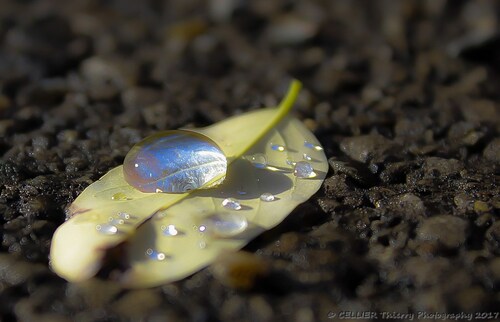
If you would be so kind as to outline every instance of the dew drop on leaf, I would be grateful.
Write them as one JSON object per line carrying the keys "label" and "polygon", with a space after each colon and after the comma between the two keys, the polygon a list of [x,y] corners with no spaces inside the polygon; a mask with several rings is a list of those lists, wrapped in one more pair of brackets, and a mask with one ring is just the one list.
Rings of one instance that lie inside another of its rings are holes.
{"label": "dew drop on leaf", "polygon": [[285,146],[276,144],[272,144],[271,147],[272,150],[281,152],[285,151]]}
{"label": "dew drop on leaf", "polygon": [[103,234],[108,235],[113,235],[117,233],[118,232],[118,228],[116,226],[107,224],[103,224],[105,225],[96,225],[96,230]]}
{"label": "dew drop on leaf", "polygon": [[305,141],[304,144],[305,147],[316,150],[317,151],[322,151],[323,149],[320,145],[316,145],[307,141]]}
{"label": "dew drop on leaf", "polygon": [[225,208],[233,210],[239,210],[242,208],[240,203],[239,202],[234,200],[230,198],[227,198],[223,200],[221,204]]}
{"label": "dew drop on leaf", "polygon": [[127,196],[123,193],[122,192],[118,192],[118,193],[113,194],[111,199],[117,201],[121,201],[128,200]]}
{"label": "dew drop on leaf", "polygon": [[167,236],[176,236],[180,233],[179,232],[175,226],[171,224],[170,225],[164,226],[161,227],[162,230],[164,235]]}
{"label": "dew drop on leaf", "polygon": [[264,193],[260,196],[260,200],[267,202],[270,202],[275,200],[276,198],[273,194],[269,193]]}
{"label": "dew drop on leaf", "polygon": [[199,230],[201,232],[205,232],[212,235],[220,237],[229,237],[234,236],[244,231],[248,226],[248,222],[245,216],[240,214],[232,213],[216,213],[204,219],[201,224]]}
{"label": "dew drop on leaf", "polygon": [[124,177],[127,183],[140,191],[150,193],[156,192],[181,193],[200,188],[207,188],[220,183],[225,176],[227,168],[227,160],[224,154],[217,144],[202,134],[181,130],[161,132],[150,136],[136,144],[129,152],[125,158],[123,168]]}
{"label": "dew drop on leaf", "polygon": [[267,164],[267,158],[264,154],[260,153],[256,153],[258,154],[251,155],[246,157],[247,160],[251,162],[253,166],[257,168],[262,169],[266,168]]}
{"label": "dew drop on leaf", "polygon": [[300,161],[295,164],[294,169],[294,175],[299,178],[312,178],[316,176],[316,173],[315,173],[313,168],[310,163],[304,161]]}

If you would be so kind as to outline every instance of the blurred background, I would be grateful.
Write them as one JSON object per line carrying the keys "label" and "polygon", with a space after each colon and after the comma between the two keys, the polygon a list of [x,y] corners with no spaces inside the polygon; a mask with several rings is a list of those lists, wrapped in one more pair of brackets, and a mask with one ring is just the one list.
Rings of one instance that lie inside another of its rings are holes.
{"label": "blurred background", "polygon": [[[500,276],[500,239],[498,178],[500,159],[499,119],[500,79],[500,4],[493,0],[362,1],[294,0],[179,0],[161,1],[105,0],[1,0],[0,5],[0,216],[0,320],[5,321],[166,321],[323,321],[336,312],[498,312]],[[85,187],[121,162],[132,145],[153,132],[185,126],[203,126],[251,109],[276,105],[291,77],[305,83],[294,112],[322,142],[332,169],[321,191],[281,226],[253,242],[247,249],[272,268],[270,274],[244,291],[206,269],[185,280],[154,289],[127,292],[109,280],[95,279],[81,285],[68,284],[53,274],[48,267],[48,252],[53,231],[64,221],[64,209]]]}

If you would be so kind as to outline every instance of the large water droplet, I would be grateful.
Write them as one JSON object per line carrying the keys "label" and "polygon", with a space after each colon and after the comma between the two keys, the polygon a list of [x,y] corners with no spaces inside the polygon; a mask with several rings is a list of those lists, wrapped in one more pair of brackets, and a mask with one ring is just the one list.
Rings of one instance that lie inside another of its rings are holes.
{"label": "large water droplet", "polygon": [[222,206],[228,209],[235,210],[239,210],[242,208],[240,203],[239,202],[234,200],[230,198],[227,198],[223,200],[221,204],[222,204]]}
{"label": "large water droplet", "polygon": [[269,193],[263,193],[260,197],[261,200],[266,202],[270,202],[276,200],[276,198],[273,194]]}
{"label": "large water droplet", "polygon": [[316,176],[316,173],[315,173],[313,168],[310,163],[304,161],[300,161],[295,164],[294,169],[294,175],[299,178],[311,178]]}
{"label": "large water droplet", "polygon": [[271,147],[272,150],[281,152],[285,151],[285,146],[277,144],[272,144]]}
{"label": "large water droplet", "polygon": [[118,232],[118,228],[116,226],[108,224],[103,224],[101,225],[96,225],[96,230],[100,233],[107,235],[113,235],[117,233]]}
{"label": "large water droplet", "polygon": [[199,231],[204,232],[220,237],[229,237],[234,236],[244,231],[248,226],[248,222],[245,216],[241,214],[231,213],[218,213],[210,216],[204,219],[200,226]]}
{"label": "large water droplet", "polygon": [[124,179],[132,186],[140,191],[150,193],[157,192],[180,193],[195,189],[211,187],[222,182],[227,170],[227,161],[223,152],[216,144],[206,136],[193,132],[182,130],[161,132],[146,138],[134,146],[126,156],[123,167]]}

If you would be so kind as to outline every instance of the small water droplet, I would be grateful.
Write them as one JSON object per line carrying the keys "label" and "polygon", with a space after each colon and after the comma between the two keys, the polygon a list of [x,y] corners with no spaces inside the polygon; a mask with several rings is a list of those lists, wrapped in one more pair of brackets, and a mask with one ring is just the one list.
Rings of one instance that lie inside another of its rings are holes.
{"label": "small water droplet", "polygon": [[162,231],[163,229],[163,234],[167,236],[176,236],[180,233],[179,232],[175,226],[171,224],[170,225],[164,226],[161,227]]}
{"label": "small water droplet", "polygon": [[149,248],[145,251],[145,255],[151,259],[154,260],[162,261],[166,259],[167,256],[164,254],[166,253],[158,252],[150,248]]}
{"label": "small water droplet", "polygon": [[316,146],[315,145],[307,141],[304,141],[304,146],[308,148],[312,149]]}
{"label": "small water droplet", "polygon": [[96,225],[96,230],[103,234],[108,235],[112,235],[117,233],[118,232],[118,228],[116,226],[107,224],[102,224],[104,225]]}
{"label": "small water droplet", "polygon": [[239,210],[242,208],[240,203],[239,202],[234,200],[230,198],[227,198],[222,201],[222,206],[228,209],[235,210]]}
{"label": "small water droplet", "polygon": [[307,141],[304,141],[304,146],[308,148],[313,149],[317,151],[322,151],[323,149],[320,145],[316,145]]}
{"label": "small water droplet", "polygon": [[200,241],[198,244],[199,248],[201,249],[205,249],[207,247],[207,243],[204,241]]}
{"label": "small water droplet", "polygon": [[293,166],[297,163],[289,159],[287,159],[286,162],[287,165],[289,165]]}
{"label": "small water droplet", "polygon": [[119,214],[118,212],[118,217],[126,220],[132,219],[131,218],[130,214],[122,212],[120,212]]}
{"label": "small water droplet", "polygon": [[206,232],[213,235],[221,237],[230,237],[238,234],[244,231],[248,226],[248,222],[245,216],[240,214],[230,213],[217,213],[205,218],[200,226],[200,230],[201,232],[201,227],[205,227],[202,232]]}
{"label": "small water droplet", "polygon": [[285,146],[277,144],[272,144],[271,147],[272,150],[281,152],[285,151]]}
{"label": "small water droplet", "polygon": [[122,201],[130,199],[128,198],[127,197],[124,193],[120,192],[118,193],[113,194],[112,198],[110,199],[117,201]]}
{"label": "small water droplet", "polygon": [[246,157],[247,160],[251,162],[254,167],[261,169],[265,168],[267,165],[267,158],[264,154],[260,153],[256,153],[258,154],[251,155]]}
{"label": "small water droplet", "polygon": [[126,222],[123,219],[111,218],[110,217],[109,224],[117,226],[115,225],[122,225]]}
{"label": "small water droplet", "polygon": [[303,159],[309,161],[313,160],[312,159],[311,156],[307,155],[309,154],[304,153],[303,155]]}
{"label": "small water droplet", "polygon": [[260,197],[261,200],[266,202],[270,202],[276,200],[275,196],[273,194],[269,193],[263,193]]}
{"label": "small water droplet", "polygon": [[299,178],[311,178],[316,176],[316,173],[315,173],[313,168],[310,163],[304,161],[300,161],[295,164],[294,169],[294,175]]}
{"label": "small water droplet", "polygon": [[202,225],[198,228],[199,232],[203,232],[202,233],[206,231],[207,227],[206,229],[206,226]]}

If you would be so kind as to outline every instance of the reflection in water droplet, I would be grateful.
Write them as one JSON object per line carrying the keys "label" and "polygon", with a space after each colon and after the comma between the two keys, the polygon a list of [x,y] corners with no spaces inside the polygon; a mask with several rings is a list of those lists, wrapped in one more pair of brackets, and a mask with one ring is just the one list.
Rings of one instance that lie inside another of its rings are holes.
{"label": "reflection in water droplet", "polygon": [[324,149],[321,147],[322,146],[316,145],[307,141],[304,141],[304,146],[308,148],[313,149],[317,151],[321,151]]}
{"label": "reflection in water droplet", "polygon": [[96,225],[96,230],[103,234],[108,235],[113,235],[117,233],[118,232],[118,228],[116,226],[107,224],[102,224],[104,225]]}
{"label": "reflection in water droplet", "polygon": [[285,151],[285,146],[276,144],[272,144],[271,147],[272,150],[281,152]]}
{"label": "reflection in water droplet", "polygon": [[126,220],[131,219],[131,218],[130,214],[122,212],[120,212],[119,214],[118,212],[118,217],[119,217]]}
{"label": "reflection in water droplet", "polygon": [[166,259],[166,255],[164,253],[160,252],[158,252],[150,248],[149,248],[145,251],[145,255],[149,258],[153,260],[155,260],[162,261]]}
{"label": "reflection in water droplet", "polygon": [[263,193],[260,197],[261,200],[266,202],[270,202],[275,200],[276,199],[274,195],[270,193]]}
{"label": "reflection in water droplet", "polygon": [[313,160],[312,159],[311,156],[307,155],[309,154],[304,153],[303,155],[303,159],[309,161]]}
{"label": "reflection in water droplet", "polygon": [[169,236],[176,236],[180,233],[179,232],[175,226],[171,224],[167,226],[162,226],[161,228],[163,232],[164,235]]}
{"label": "reflection in water droplet", "polygon": [[315,145],[307,141],[304,141],[304,146],[308,148],[312,149],[316,146]]}
{"label": "reflection in water droplet", "polygon": [[312,178],[316,176],[316,174],[314,171],[313,167],[308,162],[302,161],[300,161],[295,164],[294,169],[294,175],[299,178]]}
{"label": "reflection in water droplet", "polygon": [[234,236],[244,231],[248,226],[248,222],[245,216],[240,214],[230,213],[217,213],[205,218],[199,228],[200,232],[206,232],[213,235],[221,237],[229,237]]}
{"label": "reflection in water droplet", "polygon": [[240,190],[236,192],[240,195],[245,195],[248,193],[245,191]]}
{"label": "reflection in water droplet", "polygon": [[109,224],[114,225],[122,225],[126,222],[123,219],[111,218],[111,220],[109,220]]}
{"label": "reflection in water droplet", "polygon": [[118,193],[113,194],[112,198],[110,199],[117,201],[122,201],[130,199],[128,198],[127,197],[124,193],[120,192]]}
{"label": "reflection in water droplet", "polygon": [[235,210],[239,210],[242,208],[240,203],[239,202],[234,200],[230,198],[227,198],[222,201],[222,206],[228,209]]}
{"label": "reflection in water droplet", "polygon": [[135,145],[126,156],[123,165],[123,174],[126,182],[142,192],[150,193],[154,192],[181,193],[200,188],[208,188],[223,181],[227,168],[227,160],[222,150],[209,138],[201,134],[184,130],[161,132],[148,137]]}
{"label": "reflection in water droplet", "polygon": [[245,157],[247,160],[251,162],[254,167],[261,169],[265,168],[267,165],[267,158],[264,154],[260,153],[259,153]]}

